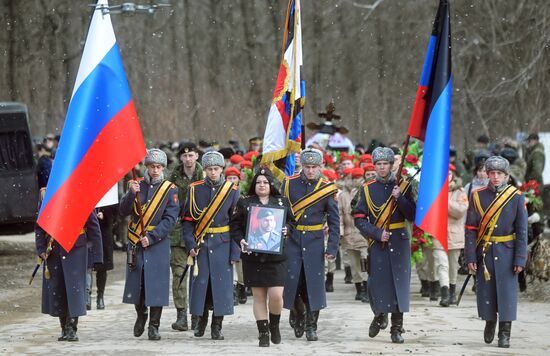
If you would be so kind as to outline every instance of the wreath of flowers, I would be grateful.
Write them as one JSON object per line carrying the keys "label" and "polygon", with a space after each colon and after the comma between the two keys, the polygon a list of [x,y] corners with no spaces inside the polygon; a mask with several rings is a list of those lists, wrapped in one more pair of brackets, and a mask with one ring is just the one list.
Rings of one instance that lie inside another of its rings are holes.
{"label": "wreath of flowers", "polygon": [[539,211],[543,208],[543,203],[541,197],[540,198],[539,183],[535,180],[530,180],[520,185],[520,191],[522,191],[524,195],[526,202],[532,204],[534,210]]}
{"label": "wreath of flowers", "polygon": [[433,241],[432,237],[417,226],[413,224],[413,230],[411,240],[411,267],[418,263],[422,262],[424,257],[423,250],[426,248],[433,248]]}

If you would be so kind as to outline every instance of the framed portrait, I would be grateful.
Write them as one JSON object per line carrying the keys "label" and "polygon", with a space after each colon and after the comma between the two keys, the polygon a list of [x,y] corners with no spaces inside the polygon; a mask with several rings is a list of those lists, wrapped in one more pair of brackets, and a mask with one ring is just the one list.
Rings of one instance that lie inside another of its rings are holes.
{"label": "framed portrait", "polygon": [[286,213],[286,209],[282,207],[256,204],[251,204],[249,210],[245,240],[248,244],[247,250],[253,252],[272,254],[282,254],[284,242],[284,238],[282,230],[285,225]]}

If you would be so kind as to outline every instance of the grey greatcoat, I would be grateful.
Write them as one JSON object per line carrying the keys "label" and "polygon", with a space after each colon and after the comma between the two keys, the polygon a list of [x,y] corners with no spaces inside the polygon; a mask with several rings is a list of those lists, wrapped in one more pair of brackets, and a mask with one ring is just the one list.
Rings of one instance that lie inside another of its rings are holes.
{"label": "grey greatcoat", "polygon": [[[360,192],[359,200],[353,211],[356,226],[365,238],[369,238],[375,240],[369,251],[369,297],[372,310],[375,314],[386,313],[408,312],[410,300],[410,278],[411,268],[409,234],[405,227],[390,229],[391,236],[389,241],[383,245],[381,239],[384,229],[375,226],[376,217],[369,209],[366,201],[365,190],[367,188],[374,206],[380,207],[388,200],[396,183],[394,176],[386,182],[375,180],[365,183]],[[390,224],[403,223],[407,220],[414,220],[415,212],[415,205],[409,189],[405,194],[401,194],[396,201],[397,208],[390,220]]]}
{"label": "grey greatcoat", "polygon": [[[198,265],[198,276],[193,276],[193,267],[188,271],[191,273],[189,294],[190,298],[190,311],[192,315],[202,315],[204,310],[209,282],[211,287],[214,316],[232,315],[234,311],[233,300],[233,267],[231,262],[240,261],[240,246],[230,238],[230,231],[219,233],[207,233],[204,237],[204,241],[196,258]],[[205,209],[214,197],[223,184],[213,184],[210,180],[206,179],[191,184],[194,188],[194,197],[190,191],[184,207],[182,238],[188,250],[194,249],[198,246],[194,236],[195,225],[197,221],[193,219],[190,209],[190,201],[193,200],[199,210]],[[218,228],[228,226],[232,215],[240,196],[238,187],[234,186],[223,204],[214,217],[210,228]]]}
{"label": "grey greatcoat", "polygon": [[[102,239],[98,220],[95,213],[91,213],[85,225],[84,232],[78,238],[71,250],[67,252],[56,242],[52,242],[52,249],[46,262],[50,275],[50,280],[43,277],[42,292],[42,313],[62,317],[75,317],[86,315],[86,273],[88,262],[88,243],[90,243],[92,261],[91,265],[103,262]],[[47,251],[48,237],[45,232],[40,226],[36,224],[35,233],[36,251],[38,256]]]}
{"label": "grey greatcoat", "polygon": [[[325,278],[324,273],[325,253],[336,257],[338,249],[340,234],[340,221],[337,201],[335,196],[328,196],[318,201],[306,210],[297,222],[297,226],[312,226],[328,223],[328,242],[325,250],[324,230],[310,231],[293,230],[286,243],[286,249],[288,272],[284,286],[284,308],[289,309],[293,308],[299,285],[300,274],[304,273],[307,289],[307,296],[310,311],[317,311],[327,306],[324,282]],[[308,181],[304,174],[288,177],[288,192],[285,192],[292,204],[313,191],[318,181]],[[323,185],[329,182],[324,180]]]}
{"label": "grey greatcoat", "polygon": [[[176,186],[172,185],[168,193],[160,205],[150,224],[155,227],[146,233],[150,244],[145,250],[138,241],[136,267],[132,270],[126,265],[126,278],[123,299],[123,303],[134,304],[140,304],[141,285],[144,284],[145,296],[145,306],[151,306],[156,307],[169,305],[170,255],[170,241],[169,234],[176,222],[179,213],[178,190]],[[134,207],[136,194],[129,190],[121,199],[119,209],[121,216],[127,216],[131,214],[131,222],[138,223],[138,216]],[[142,207],[150,201],[153,195],[162,182],[151,184],[144,180],[140,184],[140,190],[139,194]],[[132,249],[130,241],[127,246],[128,251]]]}
{"label": "grey greatcoat", "polygon": [[482,249],[483,241],[476,249],[476,239],[482,216],[475,206],[474,200],[476,194],[484,212],[495,198],[496,194],[495,188],[490,185],[473,193],[467,213],[466,230],[465,258],[467,263],[477,263],[476,293],[478,310],[478,314],[483,320],[496,321],[498,316],[499,321],[513,321],[517,318],[518,281],[517,274],[514,273],[514,266],[525,266],[527,258],[527,214],[524,197],[518,193],[504,207],[496,223],[492,236],[505,236],[515,234],[515,239],[511,241],[491,244],[488,250],[484,260],[491,277],[489,281],[485,281],[482,257]]}

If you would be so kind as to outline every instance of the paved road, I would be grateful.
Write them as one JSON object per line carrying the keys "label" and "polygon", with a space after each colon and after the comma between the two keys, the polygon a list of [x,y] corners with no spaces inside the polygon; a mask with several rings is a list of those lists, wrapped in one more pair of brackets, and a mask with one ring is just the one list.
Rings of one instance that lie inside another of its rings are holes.
{"label": "paved road", "polygon": [[[338,271],[335,280],[335,292],[328,295],[329,307],[321,312],[318,332],[320,340],[316,342],[307,342],[304,338],[296,339],[287,323],[288,311],[283,312],[282,334],[283,342],[279,345],[273,345],[269,348],[257,348],[257,329],[252,314],[251,301],[236,308],[233,316],[226,317],[223,330],[225,341],[214,341],[209,338],[209,327],[204,338],[194,338],[191,332],[175,332],[169,327],[175,318],[175,310],[172,305],[164,310],[160,331],[163,339],[158,342],[147,341],[146,333],[140,338],[133,337],[132,332],[135,315],[133,306],[120,303],[123,290],[122,274],[119,270],[109,281],[106,293],[106,309],[102,311],[93,310],[86,316],[80,318],[78,333],[81,341],[75,343],[57,342],[59,328],[57,319],[38,313],[40,283],[33,283],[34,297],[8,303],[14,308],[26,309],[27,313],[19,313],[17,317],[3,318],[0,327],[0,354],[56,354],[60,352],[73,354],[102,355],[203,354],[243,355],[249,353],[302,355],[357,354],[379,355],[384,354],[476,355],[518,354],[544,355],[550,351],[550,340],[547,326],[550,322],[550,304],[532,302],[522,298],[519,308],[519,320],[512,326],[512,348],[505,350],[483,343],[482,332],[484,324],[477,317],[473,294],[468,292],[460,307],[442,308],[413,292],[411,312],[405,315],[405,343],[401,345],[390,344],[389,329],[381,332],[375,339],[370,339],[367,334],[372,314],[368,305],[354,301],[354,285],[344,285],[342,272]],[[118,266],[123,265],[122,254],[117,254]],[[415,293],[419,288],[415,281],[412,288]]]}

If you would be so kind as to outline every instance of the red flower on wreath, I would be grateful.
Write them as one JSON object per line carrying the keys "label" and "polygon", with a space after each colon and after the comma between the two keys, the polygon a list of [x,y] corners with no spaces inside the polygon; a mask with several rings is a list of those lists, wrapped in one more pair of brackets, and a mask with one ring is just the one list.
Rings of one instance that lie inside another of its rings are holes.
{"label": "red flower on wreath", "polygon": [[535,180],[530,180],[521,185],[520,190],[524,192],[528,192],[528,191],[532,190],[535,196],[539,196],[540,194],[539,187],[539,183]]}
{"label": "red flower on wreath", "polygon": [[406,161],[407,162],[414,165],[418,164],[419,160],[419,158],[417,156],[410,154],[408,155],[407,155],[405,159]]}

